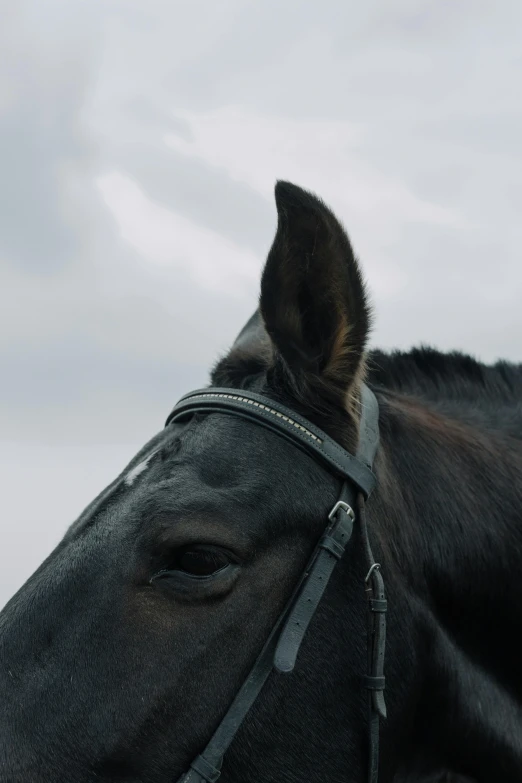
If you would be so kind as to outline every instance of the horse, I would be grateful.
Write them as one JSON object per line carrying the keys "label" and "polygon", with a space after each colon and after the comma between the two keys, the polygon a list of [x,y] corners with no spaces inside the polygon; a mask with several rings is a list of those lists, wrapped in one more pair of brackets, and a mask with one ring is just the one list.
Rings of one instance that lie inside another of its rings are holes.
{"label": "horse", "polygon": [[[202,783],[360,783],[520,783],[522,777],[522,607],[519,576],[522,555],[522,366],[502,361],[488,366],[460,353],[444,354],[428,347],[387,353],[368,348],[374,314],[363,275],[343,226],[320,197],[281,180],[274,189],[279,224],[261,276],[259,306],[230,349],[211,369],[209,386],[187,398],[116,479],[89,504],[58,545],[0,613],[0,780],[4,783],[166,783],[176,780]],[[360,459],[370,437],[372,458]],[[221,743],[220,759],[208,754]]]}

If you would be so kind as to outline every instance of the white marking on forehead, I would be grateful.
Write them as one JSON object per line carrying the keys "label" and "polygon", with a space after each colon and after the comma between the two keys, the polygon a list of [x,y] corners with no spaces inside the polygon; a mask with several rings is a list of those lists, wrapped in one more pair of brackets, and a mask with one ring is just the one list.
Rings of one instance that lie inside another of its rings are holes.
{"label": "white marking on forehead", "polygon": [[142,461],[131,469],[125,477],[124,479],[124,483],[129,486],[132,485],[136,478],[142,473],[149,467],[149,463],[154,455],[157,453],[158,449],[156,449],[150,454]]}

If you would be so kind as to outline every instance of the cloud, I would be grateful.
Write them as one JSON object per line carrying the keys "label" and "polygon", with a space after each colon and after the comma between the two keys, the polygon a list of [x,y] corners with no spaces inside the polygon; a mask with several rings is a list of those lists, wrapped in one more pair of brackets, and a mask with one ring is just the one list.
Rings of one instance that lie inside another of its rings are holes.
{"label": "cloud", "polygon": [[72,14],[69,4],[55,0],[46,4],[45,14],[37,3],[21,1],[7,10],[0,34],[0,49],[2,53],[2,76],[0,80],[0,165],[3,185],[0,189],[0,257],[39,274],[48,274],[64,267],[78,254],[80,247],[76,212],[82,207],[68,183],[82,174],[88,166],[91,152],[79,119],[87,85],[91,27],[88,16],[78,9],[79,16]]}
{"label": "cloud", "polygon": [[259,261],[249,250],[240,247],[226,238],[204,226],[197,225],[183,216],[170,211],[148,198],[135,182],[118,172],[113,172],[98,178],[97,183],[104,201],[117,223],[121,237],[133,247],[149,263],[163,265],[176,264],[189,271],[190,275],[201,287],[211,290],[217,296],[243,295],[257,284],[260,276]]}
{"label": "cloud", "polygon": [[[199,114],[187,112],[175,114],[190,127],[190,139],[173,134],[167,136],[166,143],[178,152],[223,168],[231,179],[247,184],[267,199],[273,199],[274,182],[279,178],[294,181],[322,195],[340,217],[349,216],[356,247],[365,247],[363,256],[373,260],[368,262],[367,269],[378,295],[387,296],[406,284],[398,266],[390,257],[383,257],[383,246],[399,235],[404,224],[413,223],[460,228],[464,222],[458,215],[439,204],[420,199],[402,181],[384,177],[361,158],[360,151],[364,128],[357,124],[341,121],[306,120],[264,116],[241,107],[228,107],[211,113]],[[380,256],[382,265],[376,263]]]}

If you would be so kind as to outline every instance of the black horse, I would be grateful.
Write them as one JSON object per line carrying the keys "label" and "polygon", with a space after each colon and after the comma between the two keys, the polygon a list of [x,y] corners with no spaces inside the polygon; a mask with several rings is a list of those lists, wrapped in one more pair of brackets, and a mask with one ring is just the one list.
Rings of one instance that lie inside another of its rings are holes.
{"label": "black horse", "polygon": [[[345,232],[330,210],[317,198],[286,182],[275,186],[279,225],[262,277],[259,309],[212,372],[212,385],[261,394],[305,417],[353,454],[357,447],[363,383],[372,389],[379,403],[380,443],[374,464],[377,486],[366,505],[367,530],[387,586],[386,720],[381,725],[380,782],[520,783],[522,775],[522,367],[501,362],[490,368],[462,355],[423,350],[389,355],[366,351],[371,315],[362,277]],[[89,505],[53,552],[0,614],[0,783],[172,783],[206,745],[244,681],[309,560],[340,492],[341,480],[323,464],[266,428],[234,415],[201,412],[168,425],[143,448],[122,474]],[[367,778],[367,695],[360,681],[366,669],[365,562],[356,518],[354,535],[337,566],[305,636],[292,674],[271,673],[224,758],[222,783],[359,783]]]}

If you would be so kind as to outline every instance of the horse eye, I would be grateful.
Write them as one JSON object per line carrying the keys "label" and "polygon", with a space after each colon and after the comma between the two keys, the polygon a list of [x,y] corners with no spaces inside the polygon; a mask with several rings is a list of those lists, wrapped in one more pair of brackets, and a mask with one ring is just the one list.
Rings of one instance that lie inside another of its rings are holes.
{"label": "horse eye", "polygon": [[175,560],[171,567],[171,570],[177,570],[193,576],[203,577],[212,575],[226,568],[231,562],[229,556],[222,550],[216,548],[197,546],[191,545],[178,550]]}

